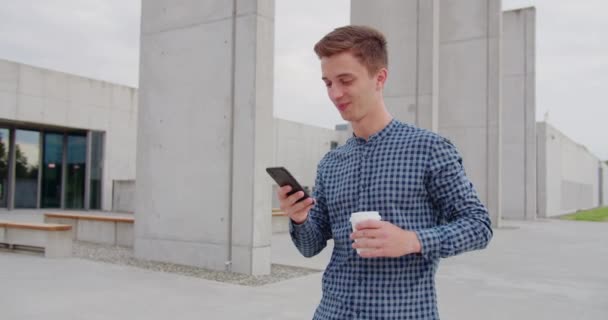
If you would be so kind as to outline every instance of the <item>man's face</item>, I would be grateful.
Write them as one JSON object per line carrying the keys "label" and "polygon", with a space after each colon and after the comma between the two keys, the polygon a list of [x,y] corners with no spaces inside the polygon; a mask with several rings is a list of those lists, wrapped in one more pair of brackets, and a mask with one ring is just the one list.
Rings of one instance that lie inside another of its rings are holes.
{"label": "man's face", "polygon": [[386,76],[386,69],[382,69],[374,75],[370,75],[366,67],[362,64],[348,51],[328,57],[321,58],[322,78],[326,85],[329,98],[338,109],[343,119],[350,122],[359,121],[371,112],[379,109],[383,83]]}

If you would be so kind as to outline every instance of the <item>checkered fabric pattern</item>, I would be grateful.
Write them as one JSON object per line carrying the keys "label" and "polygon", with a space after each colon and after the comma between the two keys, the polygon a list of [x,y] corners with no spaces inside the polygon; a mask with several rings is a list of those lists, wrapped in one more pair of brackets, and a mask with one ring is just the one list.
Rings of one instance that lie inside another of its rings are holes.
{"label": "checkered fabric pattern", "polygon": [[[448,140],[434,133],[393,120],[386,127],[366,140],[354,136],[344,145],[330,152],[319,162],[314,195],[317,201],[305,222],[299,225],[290,223],[290,234],[295,245],[305,257],[315,256],[325,247],[328,239],[334,239],[334,248],[331,259],[323,275],[321,300],[313,319],[439,319],[434,279],[439,259],[471,250],[485,248],[492,236],[491,224],[487,211],[478,198],[473,186],[465,174],[461,158],[456,149]],[[382,219],[405,229],[415,231],[422,245],[422,253],[393,258],[361,258],[351,246],[352,242],[349,238],[351,231],[350,214],[358,211],[379,211]]]}

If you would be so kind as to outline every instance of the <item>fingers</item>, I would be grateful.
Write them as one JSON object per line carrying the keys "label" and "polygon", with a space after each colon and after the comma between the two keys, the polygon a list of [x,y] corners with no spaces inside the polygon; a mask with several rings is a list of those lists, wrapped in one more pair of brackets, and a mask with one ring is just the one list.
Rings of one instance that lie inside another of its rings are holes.
{"label": "fingers", "polygon": [[358,255],[363,258],[368,258],[385,257],[388,238],[386,227],[382,221],[365,221],[356,225],[357,230],[350,235],[350,240],[355,240],[352,244],[353,249],[360,249]]}
{"label": "fingers", "polygon": [[383,240],[372,238],[360,238],[362,239],[357,239],[357,241],[352,243],[352,247],[355,249],[375,249],[382,248],[384,243]]}
{"label": "fingers", "polygon": [[314,206],[314,202],[312,198],[308,198],[300,202],[295,205],[289,206],[284,212],[289,216],[291,220],[298,224],[303,223],[308,217],[308,213],[312,208]]}
{"label": "fingers", "polygon": [[293,207],[301,207],[304,203],[304,206],[309,204],[311,200],[313,199],[309,198],[297,203],[297,202],[303,195],[303,193],[299,192],[298,192],[286,198],[283,198],[280,202],[280,206],[283,211],[293,211]]}
{"label": "fingers", "polygon": [[292,187],[288,185],[286,185],[277,189],[277,195],[280,201],[286,198],[288,193],[292,190]]}
{"label": "fingers", "polygon": [[288,214],[291,213],[295,213],[303,211],[307,211],[311,209],[314,204],[314,199],[312,198],[308,198],[304,200],[295,204],[292,204],[292,206],[286,210]]}
{"label": "fingers", "polygon": [[297,201],[302,198],[305,194],[303,191],[299,191],[289,196],[286,195],[292,190],[292,187],[288,185],[282,187],[277,190],[277,195],[278,199],[282,202],[286,201],[286,203],[291,204],[295,203]]}
{"label": "fingers", "polygon": [[359,228],[360,224],[358,224],[357,227],[357,231],[351,233],[350,238],[351,240],[365,238],[383,238],[385,234],[386,233],[379,228]]}
{"label": "fingers", "polygon": [[355,249],[360,249],[358,252],[359,256],[363,258],[370,258],[385,257],[387,256],[386,251],[387,253],[385,246],[386,244],[384,240],[366,238],[362,238],[353,243],[352,246]]}

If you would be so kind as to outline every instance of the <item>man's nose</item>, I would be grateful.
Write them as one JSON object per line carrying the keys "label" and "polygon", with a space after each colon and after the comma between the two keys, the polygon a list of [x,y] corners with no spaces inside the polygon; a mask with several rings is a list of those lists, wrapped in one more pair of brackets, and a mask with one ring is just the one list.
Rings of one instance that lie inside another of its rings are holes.
{"label": "man's nose", "polygon": [[329,95],[332,100],[336,100],[342,97],[343,95],[343,90],[337,86],[332,86],[329,90]]}

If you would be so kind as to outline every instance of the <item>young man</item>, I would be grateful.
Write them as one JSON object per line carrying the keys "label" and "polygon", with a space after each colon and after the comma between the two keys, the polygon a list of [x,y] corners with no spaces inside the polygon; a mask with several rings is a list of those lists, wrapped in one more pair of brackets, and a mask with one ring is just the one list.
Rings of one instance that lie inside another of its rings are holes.
{"label": "young man", "polygon": [[[286,196],[291,188],[287,186],[279,189],[278,194],[282,209],[291,217],[290,234],[295,245],[305,257],[314,256],[325,247],[329,239],[334,239],[334,251],[322,279],[323,295],[313,319],[439,319],[434,279],[439,259],[471,250],[485,248],[492,236],[491,223],[487,212],[465,174],[460,155],[448,140],[438,135],[395,120],[388,112],[383,102],[383,89],[388,76],[386,40],[378,30],[361,26],[347,26],[334,30],[319,41],[314,49],[321,61],[322,76],[329,96],[343,118],[352,124],[354,135],[342,146],[329,152],[318,165],[314,198],[296,203],[303,193]],[[362,221],[353,233],[349,219],[352,213],[359,211],[379,211],[383,221]],[[368,249],[357,255],[356,248]]]}

